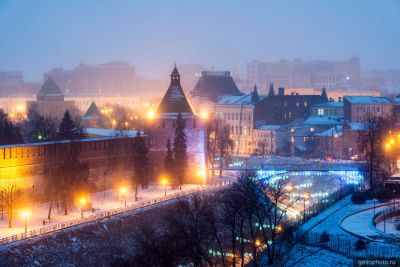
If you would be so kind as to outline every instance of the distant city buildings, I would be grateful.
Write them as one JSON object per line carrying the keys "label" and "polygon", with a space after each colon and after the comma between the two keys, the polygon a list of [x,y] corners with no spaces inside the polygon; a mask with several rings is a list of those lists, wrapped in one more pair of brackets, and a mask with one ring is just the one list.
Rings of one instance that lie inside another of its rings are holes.
{"label": "distant city buildings", "polygon": [[251,85],[255,84],[261,87],[264,87],[272,81],[279,87],[291,87],[320,88],[324,87],[329,88],[336,87],[342,84],[360,84],[360,61],[358,57],[353,57],[348,60],[338,61],[319,60],[307,61],[300,60],[286,61],[266,62],[254,61],[247,64],[247,82]]}
{"label": "distant city buildings", "polygon": [[35,94],[40,86],[39,83],[35,83],[29,82],[24,81],[22,72],[18,71],[9,71],[7,72],[0,72],[0,97],[22,97],[31,96]]}
{"label": "distant city buildings", "polygon": [[113,62],[105,64],[91,65],[82,64],[72,70],[67,70],[56,68],[47,73],[43,74],[46,81],[50,75],[56,82],[65,95],[81,96],[98,95],[130,95],[135,94],[136,86],[136,78],[137,80],[135,69],[126,62]]}

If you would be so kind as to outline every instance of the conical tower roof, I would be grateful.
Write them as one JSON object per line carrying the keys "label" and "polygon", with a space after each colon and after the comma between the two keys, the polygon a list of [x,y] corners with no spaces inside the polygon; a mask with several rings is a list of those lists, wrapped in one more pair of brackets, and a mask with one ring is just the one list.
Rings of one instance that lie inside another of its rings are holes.
{"label": "conical tower roof", "polygon": [[39,91],[38,95],[63,95],[63,94],[58,86],[55,82],[52,77],[49,77],[46,81],[42,86],[40,91]]}
{"label": "conical tower roof", "polygon": [[96,102],[92,102],[85,114],[84,117],[93,117],[97,116],[98,117],[102,117],[102,115],[100,111],[95,103]]}
{"label": "conical tower roof", "polygon": [[188,113],[193,114],[192,108],[188,100],[185,95],[180,83],[180,75],[178,70],[176,66],[175,66],[171,74],[171,81],[170,85],[159,106],[157,112],[158,114],[167,113]]}
{"label": "conical tower roof", "polygon": [[327,91],[326,93],[326,88],[324,87],[322,88],[322,92],[321,96],[326,103],[328,100]]}
{"label": "conical tower roof", "polygon": [[42,86],[40,91],[38,92],[37,96],[37,100],[40,101],[62,101],[64,100],[64,96],[60,89],[53,79],[52,78],[50,76]]}
{"label": "conical tower roof", "polygon": [[255,85],[254,84],[254,88],[251,98],[251,102],[254,103],[258,102],[260,100],[259,95],[257,90],[257,86]]}
{"label": "conical tower roof", "polygon": [[268,96],[274,96],[275,95],[274,86],[272,82],[270,82],[270,86]]}

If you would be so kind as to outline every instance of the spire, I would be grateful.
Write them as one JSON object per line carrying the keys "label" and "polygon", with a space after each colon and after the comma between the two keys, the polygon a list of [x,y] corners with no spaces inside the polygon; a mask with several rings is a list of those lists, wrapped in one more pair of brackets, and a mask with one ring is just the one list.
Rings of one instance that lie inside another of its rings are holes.
{"label": "spire", "polygon": [[102,117],[102,115],[97,106],[95,103],[96,102],[92,102],[85,114],[84,117],[93,116],[91,117],[95,116]]}
{"label": "spire", "polygon": [[37,100],[40,101],[64,101],[64,96],[60,89],[51,76],[49,76],[45,83],[42,85],[41,89],[38,93],[37,96]]}
{"label": "spire", "polygon": [[51,76],[49,76],[45,83],[42,85],[41,89],[38,94],[45,95],[50,95],[48,94],[55,95],[62,95],[62,93],[58,86],[55,82]]}
{"label": "spire", "polygon": [[251,102],[254,103],[258,102],[259,100],[259,96],[258,94],[257,87],[258,86],[254,85],[253,94],[252,92]]}
{"label": "spire", "polygon": [[326,93],[326,88],[324,87],[322,88],[322,92],[321,96],[323,99],[323,101],[327,102],[328,100],[327,91]]}
{"label": "spire", "polygon": [[188,100],[185,95],[180,83],[180,75],[176,65],[175,65],[173,70],[171,74],[171,81],[170,85],[159,106],[157,112],[158,114],[163,113],[193,113],[193,112]]}
{"label": "spire", "polygon": [[273,83],[271,82],[270,81],[270,86],[269,90],[268,97],[271,96],[275,96],[274,87]]}

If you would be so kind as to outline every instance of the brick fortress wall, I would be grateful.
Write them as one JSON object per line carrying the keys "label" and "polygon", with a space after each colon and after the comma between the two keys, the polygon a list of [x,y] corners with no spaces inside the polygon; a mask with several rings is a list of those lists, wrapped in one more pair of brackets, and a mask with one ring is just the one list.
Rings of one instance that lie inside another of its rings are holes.
{"label": "brick fortress wall", "polygon": [[[71,143],[67,141],[55,142],[17,145],[0,147],[0,178],[5,179],[9,178],[22,180],[20,184],[23,191],[22,197],[31,194],[32,189],[32,185],[35,185],[35,198],[38,202],[44,199],[43,184],[43,176],[44,170],[47,164],[51,164],[56,157],[59,161],[67,155],[71,148]],[[90,171],[89,183],[92,191],[102,191],[104,186],[108,189],[125,176],[128,175],[126,170],[119,168],[119,164],[131,147],[133,138],[109,138],[103,139],[99,138],[97,139],[88,139],[73,143],[78,146],[80,162],[88,164]]]}

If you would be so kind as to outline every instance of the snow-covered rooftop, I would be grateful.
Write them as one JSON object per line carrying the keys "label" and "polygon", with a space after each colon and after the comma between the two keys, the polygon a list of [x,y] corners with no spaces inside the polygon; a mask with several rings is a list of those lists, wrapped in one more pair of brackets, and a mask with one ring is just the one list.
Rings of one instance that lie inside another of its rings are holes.
{"label": "snow-covered rooftop", "polygon": [[349,123],[347,124],[350,130],[360,131],[365,130],[367,130],[368,129],[366,124],[364,123],[358,123],[352,122],[354,123]]}
{"label": "snow-covered rooftop", "polygon": [[393,102],[388,98],[386,97],[381,97],[365,96],[345,96],[345,99],[351,103],[354,104],[389,104]]}
{"label": "snow-covered rooftop", "polygon": [[309,116],[304,122],[305,125],[338,125],[343,124],[344,120],[343,117],[337,116],[338,117],[332,116]]}
{"label": "snow-covered rooftop", "polygon": [[[252,93],[249,94],[240,96],[228,95],[221,98],[218,102],[219,105],[250,105],[255,103],[252,103]],[[261,95],[259,96],[260,100],[264,99],[266,97]]]}
{"label": "snow-covered rooftop", "polygon": [[[103,128],[84,128],[83,130],[85,134],[94,135],[108,137],[122,136],[125,137],[132,137],[136,136],[137,132],[138,131],[132,130],[118,130]],[[141,136],[143,133],[144,132],[141,132]]]}
{"label": "snow-covered rooftop", "polygon": [[336,135],[338,136],[342,136],[343,133],[342,130],[343,129],[341,125],[340,125],[336,127],[333,127],[325,131],[320,133],[316,133],[315,135],[317,136],[326,137],[331,137]]}
{"label": "snow-covered rooftop", "polygon": [[282,127],[281,125],[271,125],[263,124],[265,125],[260,125],[256,127],[256,130],[276,130]]}
{"label": "snow-covered rooftop", "polygon": [[332,102],[327,102],[316,104],[315,104],[311,107],[335,107],[339,108],[344,106],[343,102],[336,102],[330,101]]}

